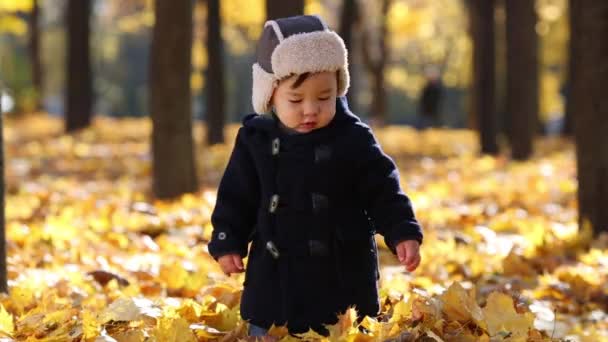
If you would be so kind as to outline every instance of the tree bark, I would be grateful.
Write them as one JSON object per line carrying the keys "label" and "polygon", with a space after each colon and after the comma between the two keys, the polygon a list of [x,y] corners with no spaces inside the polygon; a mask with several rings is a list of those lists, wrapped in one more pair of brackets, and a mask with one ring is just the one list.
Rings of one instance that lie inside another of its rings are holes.
{"label": "tree bark", "polygon": [[175,1],[155,0],[155,24],[153,28],[150,58],[150,90],[149,94],[151,115],[153,124],[152,141],[153,169],[153,190],[156,198],[172,198],[188,192],[197,191],[197,183],[194,159],[194,144],[192,134],[191,94],[190,83],[192,32],[192,1]]}
{"label": "tree bark", "polygon": [[29,34],[30,42],[29,40],[30,59],[32,71],[32,80],[36,93],[36,110],[41,110],[42,108],[43,89],[42,76],[42,69],[40,55],[40,27],[39,29],[40,21],[40,8],[37,0],[33,0],[32,5],[32,10],[29,22]]}
{"label": "tree bark", "polygon": [[538,37],[535,30],[537,19],[534,1],[526,0],[505,0],[506,10],[507,67],[506,111],[509,119],[509,138],[512,151],[512,158],[516,160],[525,160],[530,158],[533,152],[533,142],[539,120],[538,45]]}
{"label": "tree bark", "polygon": [[299,15],[302,15],[304,12],[304,0],[266,0],[266,16],[267,20]]}
{"label": "tree bark", "polygon": [[383,0],[382,3],[379,33],[377,36],[378,52],[375,59],[370,48],[371,43],[369,34],[365,29],[362,35],[362,53],[363,61],[372,79],[371,83],[372,87],[372,99],[370,111],[373,124],[378,126],[382,126],[386,123],[387,115],[386,103],[387,101],[387,95],[385,87],[385,80],[384,73],[389,57],[389,48],[386,42],[387,31],[387,24],[386,19],[391,0]]}
{"label": "tree bark", "polygon": [[481,152],[483,154],[497,155],[499,151],[497,140],[496,113],[495,102],[495,57],[494,34],[494,0],[468,0],[471,18],[471,28],[473,44],[473,61],[472,108],[479,133]]}
{"label": "tree bark", "polygon": [[68,49],[67,64],[66,68],[67,72],[67,91],[65,127],[68,132],[74,131],[89,126],[91,121],[93,97],[92,80],[89,43],[90,31],[91,0],[69,0],[67,5]]}
{"label": "tree bark", "polygon": [[353,45],[353,33],[356,24],[359,20],[359,8],[356,0],[344,0],[342,8],[340,21],[339,34],[342,38],[349,53],[349,65],[348,65],[350,77],[350,82],[349,91],[347,94],[350,109],[356,112],[355,103],[356,85],[355,80],[354,65],[352,62],[353,52],[355,51]]}
{"label": "tree bark", "polygon": [[574,111],[572,93],[573,93],[572,88],[574,80],[576,76],[575,69],[575,60],[574,56],[576,52],[576,47],[577,41],[580,37],[575,31],[578,27],[579,14],[578,6],[580,6],[580,0],[569,0],[568,5],[568,15],[570,34],[568,46],[569,51],[568,62],[568,72],[565,87],[565,102],[564,125],[562,135],[567,136],[572,136],[574,131],[573,122]]}
{"label": "tree bark", "polygon": [[221,34],[220,0],[207,0],[208,11],[207,20],[207,52],[208,56],[207,79],[206,87],[207,93],[207,112],[205,116],[207,124],[207,144],[212,145],[224,142],[225,109],[224,97],[225,98],[224,74],[223,51],[223,44]]}
{"label": "tree bark", "polygon": [[1,98],[4,90],[4,85],[0,82],[0,292],[4,293],[8,293],[7,276],[6,244],[5,206],[5,190],[4,153],[3,122],[3,114]]}
{"label": "tree bark", "polygon": [[573,116],[576,146],[578,181],[579,221],[581,225],[587,222],[591,224],[596,235],[602,232],[608,232],[608,211],[606,205],[608,198],[608,99],[606,92],[608,85],[608,69],[605,64],[608,59],[608,42],[605,38],[608,34],[608,2],[604,0],[587,0],[574,7],[578,18],[574,38],[576,42],[574,54],[574,72],[575,76],[572,83],[572,101],[577,114]]}

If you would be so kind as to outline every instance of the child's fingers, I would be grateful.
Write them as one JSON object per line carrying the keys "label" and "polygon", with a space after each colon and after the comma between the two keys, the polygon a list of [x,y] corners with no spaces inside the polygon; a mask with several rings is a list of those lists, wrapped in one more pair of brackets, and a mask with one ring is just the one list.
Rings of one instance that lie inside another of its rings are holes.
{"label": "child's fingers", "polygon": [[235,273],[239,272],[238,268],[234,261],[234,259],[232,255],[228,255],[228,256],[220,258],[219,263],[222,270],[225,274],[229,276],[231,273]]}
{"label": "child's fingers", "polygon": [[403,264],[406,259],[407,255],[407,250],[405,244],[402,243],[397,245],[396,250],[399,262]]}
{"label": "child's fingers", "polygon": [[421,261],[421,258],[419,254],[417,254],[414,258],[412,262],[408,264],[406,264],[406,269],[410,272],[414,271],[419,265]]}
{"label": "child's fingers", "polygon": [[238,255],[234,255],[233,258],[233,262],[237,270],[237,272],[242,272],[244,269],[243,263],[241,257]]}
{"label": "child's fingers", "polygon": [[417,248],[411,245],[406,245],[406,257],[404,261],[405,264],[408,265],[412,264],[419,255],[418,250]]}

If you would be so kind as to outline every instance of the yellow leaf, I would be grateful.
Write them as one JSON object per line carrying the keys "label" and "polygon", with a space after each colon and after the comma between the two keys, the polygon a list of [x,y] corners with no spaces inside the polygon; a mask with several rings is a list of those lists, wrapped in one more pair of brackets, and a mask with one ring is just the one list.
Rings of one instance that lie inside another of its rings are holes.
{"label": "yellow leaf", "polygon": [[537,272],[525,258],[515,253],[513,248],[504,260],[503,258],[503,266],[504,274],[508,276],[516,275],[530,277],[536,276]]}
{"label": "yellow leaf", "polygon": [[6,334],[11,335],[14,333],[14,323],[12,314],[11,314],[7,312],[2,304],[0,304],[0,332],[2,332]]}
{"label": "yellow leaf", "polygon": [[380,323],[375,319],[368,316],[365,316],[361,323],[361,327],[365,328],[370,333],[375,335],[376,334],[380,331],[381,327],[381,323]]}
{"label": "yellow leaf", "polygon": [[350,307],[343,314],[339,316],[338,321],[336,324],[327,327],[329,331],[330,335],[329,336],[330,340],[334,340],[357,331],[357,312],[355,308]]}
{"label": "yellow leaf", "polygon": [[190,327],[194,332],[195,335],[200,339],[207,340],[216,339],[221,336],[225,335],[225,333],[218,330],[209,326],[202,324],[191,324]]}
{"label": "yellow leaf", "polygon": [[472,321],[482,327],[486,327],[483,323],[483,313],[476,301],[474,296],[469,295],[465,289],[458,282],[454,282],[440,298],[443,304],[442,310],[448,319],[463,322]]}
{"label": "yellow leaf", "polygon": [[190,322],[194,322],[198,321],[203,311],[203,307],[199,304],[190,299],[186,299],[176,311],[180,316]]}
{"label": "yellow leaf", "polygon": [[20,11],[27,12],[31,11],[31,10],[33,6],[33,0],[3,0],[0,4],[0,12],[6,11],[9,12],[15,12]]}
{"label": "yellow leaf", "polygon": [[53,312],[46,313],[44,318],[43,320],[43,324],[51,325],[54,324],[58,324],[62,325],[66,323],[67,321],[71,320],[72,314],[72,309],[63,309],[65,310],[60,310]]}
{"label": "yellow leaf", "polygon": [[196,342],[197,338],[190,328],[190,324],[186,320],[182,318],[162,317],[159,322],[153,334],[157,339],[157,341],[176,342]]}
{"label": "yellow leaf", "polygon": [[330,341],[329,339],[319,334],[310,328],[306,333],[298,334],[295,335],[305,341]]}
{"label": "yellow leaf", "polygon": [[273,324],[268,331],[267,335],[279,338],[282,338],[288,335],[289,333],[288,328],[285,326],[276,326]]}
{"label": "yellow leaf", "polygon": [[498,292],[492,292],[488,297],[486,306],[482,309],[484,314],[488,332],[491,338],[502,333],[510,333],[512,337],[518,338],[527,336],[530,329],[532,329],[534,321],[534,315],[529,312],[518,314],[513,305],[513,299],[508,295]]}
{"label": "yellow leaf", "polygon": [[85,309],[82,313],[82,326],[84,337],[85,339],[94,338],[98,336],[101,330],[100,325],[97,321],[95,313]]}
{"label": "yellow leaf", "polygon": [[10,15],[5,15],[0,17],[0,32],[6,33],[5,32],[14,34],[20,36],[27,34],[27,23],[21,19],[16,16]]}
{"label": "yellow leaf", "polygon": [[403,320],[408,318],[411,314],[412,309],[412,305],[414,296],[410,296],[407,302],[401,300],[394,305],[393,308],[393,314],[390,319],[390,322],[399,322]]}
{"label": "yellow leaf", "polygon": [[11,299],[14,306],[17,310],[17,314],[22,314],[26,307],[30,305],[34,299],[34,294],[33,290],[25,286],[16,286],[11,289],[10,294]]}
{"label": "yellow leaf", "polygon": [[239,312],[239,308],[240,307],[236,306],[231,309],[225,305],[221,303],[217,303],[214,314],[209,315],[205,315],[205,320],[208,325],[220,331],[230,331],[236,328],[240,319]]}
{"label": "yellow leaf", "polygon": [[111,304],[100,314],[99,322],[102,324],[111,321],[133,321],[143,319],[147,317],[153,318],[157,318],[161,316],[161,310],[153,304],[150,300],[143,298],[119,298]]}
{"label": "yellow leaf", "polygon": [[180,289],[185,286],[186,282],[188,278],[188,273],[183,266],[178,262],[171,262],[173,263],[162,264],[161,267],[159,277],[161,279],[165,282],[168,288],[173,289]]}

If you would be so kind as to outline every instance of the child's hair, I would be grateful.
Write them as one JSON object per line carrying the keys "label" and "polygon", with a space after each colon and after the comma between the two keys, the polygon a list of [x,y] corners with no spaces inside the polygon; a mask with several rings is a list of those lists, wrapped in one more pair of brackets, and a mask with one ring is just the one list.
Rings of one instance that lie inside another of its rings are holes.
{"label": "child's hair", "polygon": [[256,55],[256,61],[253,65],[253,80],[252,99],[254,110],[258,113],[266,113],[270,108],[270,101],[275,88],[279,81],[291,75],[300,75],[294,84],[298,87],[313,73],[328,71],[337,72],[338,86],[338,96],[345,96],[349,85],[349,79],[347,53],[343,40],[335,32],[328,29],[326,24],[317,16],[297,16],[267,21],[258,43]]}
{"label": "child's hair", "polygon": [[[299,74],[296,80],[291,86],[292,89],[296,89],[310,76],[315,73],[308,72],[304,72],[306,73]],[[336,75],[336,79],[339,85],[340,80],[339,78],[340,76],[340,74],[337,70]],[[288,78],[294,76],[296,75],[290,75],[292,76],[288,76]]]}

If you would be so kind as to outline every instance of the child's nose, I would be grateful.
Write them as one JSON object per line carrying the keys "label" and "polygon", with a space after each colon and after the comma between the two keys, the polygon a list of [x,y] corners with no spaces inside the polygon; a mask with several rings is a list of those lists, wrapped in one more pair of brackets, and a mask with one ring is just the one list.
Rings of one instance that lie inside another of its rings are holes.
{"label": "child's nose", "polygon": [[304,107],[304,115],[307,116],[314,116],[318,114],[320,109],[320,108],[319,104],[315,101],[309,101],[311,102],[307,102]]}

